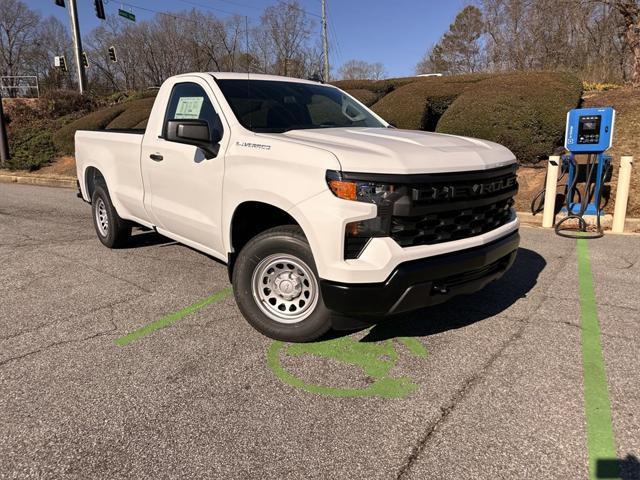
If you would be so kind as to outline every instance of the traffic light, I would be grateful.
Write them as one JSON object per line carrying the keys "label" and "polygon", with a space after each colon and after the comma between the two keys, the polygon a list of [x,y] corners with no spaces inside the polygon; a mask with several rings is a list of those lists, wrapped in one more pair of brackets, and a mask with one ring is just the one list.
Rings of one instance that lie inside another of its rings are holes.
{"label": "traffic light", "polygon": [[109,60],[110,58],[111,62],[117,62],[117,60],[116,51],[114,46],[112,46],[108,48]]}
{"label": "traffic light", "polygon": [[54,59],[54,66],[58,68],[63,72],[67,72],[67,69],[66,60],[64,56],[55,56]]}
{"label": "traffic light", "polygon": [[85,68],[88,68],[89,66],[88,57],[86,53],[87,52],[82,52],[82,61]]}
{"label": "traffic light", "polygon": [[57,6],[65,8],[65,1],[63,0],[55,0],[55,3]]}
{"label": "traffic light", "polygon": [[97,18],[105,20],[104,19],[106,18],[105,13],[103,2],[103,0],[94,0],[95,11]]}

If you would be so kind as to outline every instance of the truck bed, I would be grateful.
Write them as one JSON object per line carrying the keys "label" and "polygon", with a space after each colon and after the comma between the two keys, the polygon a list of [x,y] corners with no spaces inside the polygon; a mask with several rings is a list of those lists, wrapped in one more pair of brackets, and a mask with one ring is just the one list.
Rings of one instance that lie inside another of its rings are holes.
{"label": "truck bed", "polygon": [[[143,206],[144,190],[141,171],[140,156],[145,131],[136,129],[121,130],[90,131],[82,130],[77,131],[75,135],[75,143],[77,175],[82,186],[86,185],[87,171],[87,165],[92,165],[100,171],[109,185],[109,193],[116,208],[123,216],[130,218],[139,218],[145,221],[146,214]],[[90,201],[90,194],[85,187],[82,191],[84,200]]]}

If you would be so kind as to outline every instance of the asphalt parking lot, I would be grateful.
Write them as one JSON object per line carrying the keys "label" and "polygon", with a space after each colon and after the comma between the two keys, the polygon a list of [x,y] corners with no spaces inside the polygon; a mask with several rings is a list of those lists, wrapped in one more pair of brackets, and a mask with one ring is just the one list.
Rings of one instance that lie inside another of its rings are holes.
{"label": "asphalt parking lot", "polygon": [[[599,478],[640,478],[640,236],[608,236],[582,246],[544,230],[522,227],[522,248],[511,272],[481,292],[349,336],[336,335],[319,344],[286,345],[261,336],[243,320],[230,293],[225,265],[153,233],[138,232],[127,249],[109,251],[95,238],[88,205],[77,199],[73,190],[0,184],[0,478],[273,478],[406,479],[527,478],[588,479],[590,462],[598,462],[594,471]],[[604,378],[594,353],[603,352]],[[596,314],[596,333],[586,327]]]}

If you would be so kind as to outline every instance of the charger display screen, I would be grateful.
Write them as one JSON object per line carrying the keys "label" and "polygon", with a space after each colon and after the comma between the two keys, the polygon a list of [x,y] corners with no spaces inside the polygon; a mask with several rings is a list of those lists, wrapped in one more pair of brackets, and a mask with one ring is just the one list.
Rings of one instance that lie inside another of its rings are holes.
{"label": "charger display screen", "polygon": [[578,135],[577,144],[598,144],[600,140],[600,130],[602,115],[593,115],[591,116],[581,116],[579,119]]}

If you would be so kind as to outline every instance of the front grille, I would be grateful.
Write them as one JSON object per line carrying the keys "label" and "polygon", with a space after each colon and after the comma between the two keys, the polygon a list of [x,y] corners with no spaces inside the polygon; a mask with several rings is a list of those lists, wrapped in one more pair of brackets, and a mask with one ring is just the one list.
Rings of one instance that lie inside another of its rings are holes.
{"label": "front grille", "polygon": [[441,179],[435,178],[428,183],[411,185],[411,200],[404,208],[396,210],[392,218],[391,236],[400,246],[405,247],[434,244],[467,238],[483,234],[500,227],[511,220],[511,209],[514,204],[513,197],[518,190],[514,166],[491,171],[477,172],[456,175]]}

